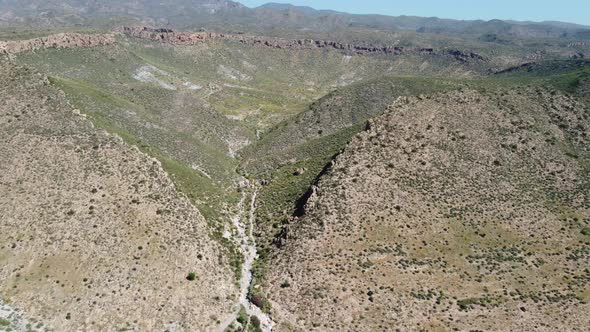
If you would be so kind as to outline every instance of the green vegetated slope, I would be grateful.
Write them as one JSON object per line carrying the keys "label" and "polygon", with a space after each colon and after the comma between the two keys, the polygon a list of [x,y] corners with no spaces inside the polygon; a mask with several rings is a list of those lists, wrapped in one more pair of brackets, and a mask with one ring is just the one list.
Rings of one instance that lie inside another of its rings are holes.
{"label": "green vegetated slope", "polygon": [[410,77],[388,76],[361,82],[339,89],[316,101],[305,111],[273,128],[257,143],[244,149],[244,160],[241,166],[245,172],[263,180],[269,184],[261,190],[260,222],[270,221],[276,229],[296,209],[296,202],[312,184],[318,174],[354,135],[363,129],[366,120],[384,112],[387,106],[400,96],[414,96],[467,88],[482,90],[494,90],[500,88],[514,88],[527,85],[534,86],[549,86],[567,93],[575,94],[582,99],[586,97],[585,91],[590,73],[590,62],[574,60],[555,60],[536,63],[499,74],[470,79],[423,77]]}
{"label": "green vegetated slope", "polygon": [[220,218],[220,213],[237,201],[235,189],[239,176],[234,172],[239,162],[233,157],[239,150],[255,141],[257,134],[301,112],[314,100],[333,90],[389,72],[420,72],[433,74],[438,70],[448,70],[462,75],[473,71],[449,56],[429,60],[437,66],[424,66],[425,57],[415,56],[391,58],[378,56],[346,56],[338,52],[315,50],[284,50],[247,46],[237,42],[214,40],[192,46],[166,45],[121,37],[115,45],[89,49],[46,50],[20,55],[18,61],[49,73],[53,82],[63,89],[82,112],[89,115],[97,125],[119,134],[131,143],[161,160],[168,171],[176,177],[179,188],[190,196],[212,223]]}
{"label": "green vegetated slope", "polygon": [[[271,245],[282,246],[294,216],[300,215],[321,176],[330,171],[335,158],[355,135],[364,130],[367,120],[385,112],[388,106],[401,96],[419,96],[425,98],[433,93],[456,90],[473,89],[486,93],[495,93],[528,86],[552,89],[574,95],[579,101],[587,100],[588,94],[581,90],[590,76],[588,63],[579,63],[575,61],[561,61],[559,69],[547,70],[546,67],[555,67],[554,62],[538,63],[537,67],[544,68],[542,72],[535,70],[517,75],[502,74],[474,79],[448,79],[421,77],[384,77],[354,84],[331,93],[315,102],[303,113],[276,126],[256,144],[248,147],[243,151],[244,160],[241,166],[245,172],[256,178],[261,179],[264,184],[259,192],[257,215],[257,231],[263,262],[276,247]],[[258,264],[255,276],[263,280],[267,264]],[[258,297],[263,298],[259,290],[252,290]]]}
{"label": "green vegetated slope", "polygon": [[[350,57],[337,52],[314,50],[291,51],[247,46],[236,42],[215,40],[192,46],[165,45],[120,37],[115,45],[86,49],[49,49],[18,55],[17,61],[48,74],[52,83],[63,90],[72,104],[91,119],[96,126],[119,135],[127,142],[161,161],[163,166],[170,174],[178,189],[188,195],[202,212],[221,241],[226,242],[221,236],[229,226],[227,222],[240,197],[238,189],[241,176],[236,172],[239,162],[236,156],[242,148],[254,142],[261,133],[304,110],[311,102],[333,90],[395,70],[397,60],[383,57],[356,56]],[[407,71],[420,67],[423,59],[402,58],[397,66]],[[337,136],[329,150],[333,151],[343,147],[350,134],[345,133]],[[229,245],[236,271],[239,265],[239,257]],[[305,192],[300,184],[295,191]],[[443,62],[453,61],[446,57]]]}
{"label": "green vegetated slope", "polygon": [[244,149],[241,167],[250,176],[260,179],[267,184],[262,187],[259,197],[258,220],[259,224],[258,233],[269,241],[281,231],[281,226],[293,213],[297,206],[298,200],[303,197],[320,173],[351,139],[355,135],[362,130],[368,119],[380,114],[399,96],[409,96],[455,89],[462,85],[459,80],[422,77],[385,76],[361,82],[339,89],[312,103],[307,110],[277,125],[255,144]]}
{"label": "green vegetated slope", "polygon": [[[158,157],[172,174],[179,177],[179,188],[193,198],[209,217],[216,217],[209,213],[215,213],[216,208],[207,209],[221,203],[231,191],[229,187],[235,177],[234,169],[237,163],[228,154],[230,144],[248,139],[247,132],[238,130],[232,122],[211,110],[196,96],[191,95],[189,91],[173,91],[161,88],[155,84],[144,83],[134,79],[136,65],[140,60],[132,54],[120,49],[105,49],[95,50],[48,51],[21,57],[21,61],[36,67],[44,68],[52,77],[52,81],[66,92],[75,106],[94,120],[95,124],[119,135],[132,144],[153,155]],[[234,137],[221,135],[220,133],[231,132]],[[114,56],[110,51],[122,51]]]}
{"label": "green vegetated slope", "polygon": [[490,78],[490,83],[500,82],[508,82],[522,84],[549,85],[570,93],[574,93],[584,98],[583,90],[590,74],[590,60],[578,59],[580,60],[552,60],[527,63],[516,67],[512,67],[497,73]]}
{"label": "green vegetated slope", "polygon": [[531,65],[534,69],[523,71],[519,69],[500,74],[470,79],[425,77],[385,76],[361,82],[339,89],[312,103],[307,110],[275,126],[255,144],[245,148],[242,153],[244,158],[241,167],[247,174],[264,180],[268,185],[263,187],[260,197],[259,220],[263,223],[267,220],[279,233],[281,222],[285,221],[294,211],[297,201],[309,188],[319,173],[353,136],[363,129],[366,120],[382,113],[397,97],[430,94],[436,92],[467,88],[482,89],[512,88],[526,85],[549,86],[584,97],[584,92],[575,92],[584,87],[590,68],[587,61],[563,60],[541,62]]}
{"label": "green vegetated slope", "polygon": [[[263,189],[261,204],[273,201],[272,207],[261,209],[261,217],[276,227],[329,161],[363,125],[365,120],[382,112],[385,105],[401,95],[413,95],[453,89],[468,81],[465,76],[481,75],[496,64],[483,62],[476,71],[473,63],[461,63],[449,56],[346,56],[336,51],[280,50],[248,46],[229,41],[211,41],[193,46],[165,45],[121,37],[116,45],[92,49],[47,50],[20,56],[19,61],[50,73],[54,82],[70,95],[77,106],[100,126],[119,134],[128,141],[162,160],[166,168],[178,178],[179,188],[187,193],[211,220],[217,220],[225,204],[236,200],[235,190],[237,160],[232,156],[245,147],[240,154],[244,160],[241,169],[248,175],[266,180],[271,185]],[[520,78],[512,72],[490,81],[492,86],[518,82],[522,84],[542,81],[529,74]],[[464,83],[454,79],[432,78],[440,76],[463,78]],[[563,73],[563,81],[568,83],[572,73]],[[401,73],[421,76],[400,77]],[[263,136],[257,143],[256,134]]]}
{"label": "green vegetated slope", "polygon": [[[334,52],[297,52],[252,48],[236,43],[214,42],[191,46],[172,46],[124,39],[112,46],[90,49],[46,50],[19,56],[18,61],[49,73],[53,82],[63,89],[82,112],[89,115],[97,125],[119,134],[129,142],[158,157],[172,174],[179,177],[179,187],[195,200],[206,215],[215,219],[224,202],[230,203],[238,176],[235,172],[238,163],[233,156],[236,152],[256,139],[256,132],[296,114],[310,102],[328,91],[382,71],[388,65],[387,61],[361,57],[346,61],[341,54]],[[358,71],[358,76],[349,74],[353,68]]]}
{"label": "green vegetated slope", "polygon": [[387,330],[394,326],[402,330],[422,329],[432,331],[465,330],[528,330],[551,331],[565,327],[573,331],[582,331],[587,327],[590,296],[590,176],[590,109],[577,95],[548,86],[523,87],[508,81],[482,82],[479,89],[398,99],[383,115],[370,120],[367,129],[353,139],[319,183],[307,201],[303,213],[288,225],[284,247],[275,251],[269,262],[259,296],[264,297],[280,331],[336,331]]}

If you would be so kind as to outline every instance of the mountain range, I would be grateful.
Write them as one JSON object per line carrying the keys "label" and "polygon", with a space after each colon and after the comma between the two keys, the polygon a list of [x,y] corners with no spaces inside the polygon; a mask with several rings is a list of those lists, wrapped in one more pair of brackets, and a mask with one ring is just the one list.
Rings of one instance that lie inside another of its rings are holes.
{"label": "mountain range", "polygon": [[235,1],[221,0],[169,0],[165,1],[143,0],[125,1],[103,0],[76,0],[54,1],[26,0],[1,0],[0,5],[0,20],[3,24],[14,23],[23,23],[44,26],[65,26],[73,24],[96,25],[114,24],[128,20],[161,26],[180,28],[199,28],[207,26],[225,30],[235,29],[251,31],[267,31],[285,27],[323,31],[354,27],[384,30],[406,30],[442,34],[455,34],[504,35],[520,37],[567,37],[585,39],[590,39],[590,27],[562,22],[521,22],[496,20],[486,21],[466,21],[408,16],[360,15],[328,10],[316,10],[310,7],[296,6],[288,4],[270,3],[251,9]]}

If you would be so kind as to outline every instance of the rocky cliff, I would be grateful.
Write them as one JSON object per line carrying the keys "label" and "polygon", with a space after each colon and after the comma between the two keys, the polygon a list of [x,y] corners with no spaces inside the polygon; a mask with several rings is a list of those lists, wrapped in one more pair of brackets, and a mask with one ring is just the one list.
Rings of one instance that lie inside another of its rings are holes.
{"label": "rocky cliff", "polygon": [[114,34],[91,34],[69,33],[61,33],[27,40],[5,41],[0,41],[0,54],[16,54],[24,52],[50,48],[73,48],[80,47],[84,48],[108,45],[113,44],[115,40]]}
{"label": "rocky cliff", "polygon": [[178,45],[190,45],[213,39],[220,39],[235,40],[247,45],[268,47],[280,49],[328,49],[340,51],[346,54],[352,55],[373,54],[398,55],[407,55],[411,54],[430,55],[440,54],[445,55],[451,55],[461,62],[476,61],[485,61],[486,59],[480,55],[472,52],[453,49],[436,50],[433,48],[413,48],[397,46],[379,45],[359,45],[327,40],[297,39],[289,39],[275,38],[260,36],[253,36],[242,34],[228,34],[208,32],[179,32],[169,29],[156,29],[145,27],[123,27],[119,31],[128,36],[160,42]]}

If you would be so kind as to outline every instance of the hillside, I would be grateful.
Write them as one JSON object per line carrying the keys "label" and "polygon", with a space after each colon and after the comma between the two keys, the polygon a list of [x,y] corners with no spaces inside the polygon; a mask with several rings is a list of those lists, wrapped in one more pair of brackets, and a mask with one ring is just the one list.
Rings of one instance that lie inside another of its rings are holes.
{"label": "hillside", "polygon": [[284,233],[283,247],[272,255],[263,286],[270,302],[272,314],[280,330],[327,331],[389,330],[393,326],[400,330],[524,330],[551,331],[565,327],[572,331],[583,331],[589,322],[590,276],[587,268],[590,261],[589,168],[588,130],[590,122],[587,106],[566,95],[542,88],[518,88],[483,93],[470,90],[422,97],[399,98],[385,114],[369,121],[367,129],[354,138],[315,187],[301,216],[293,218]]}
{"label": "hillside", "polygon": [[589,27],[560,22],[464,21],[404,16],[360,15],[273,3],[253,9],[227,0],[51,0],[0,0],[0,213],[0,331],[216,331],[223,332],[340,331],[586,331],[590,296],[590,54]]}
{"label": "hillside", "polygon": [[376,79],[366,80],[338,89],[315,101],[304,111],[274,127],[256,143],[247,147],[241,151],[243,160],[240,166],[243,172],[264,182],[259,194],[258,205],[258,226],[257,231],[263,240],[258,243],[272,242],[280,234],[282,226],[297,208],[313,183],[331,161],[354,136],[362,130],[367,120],[383,113],[387,105],[393,102],[398,96],[408,96],[449,90],[458,88],[460,83],[451,79],[386,76]]}
{"label": "hillside", "polygon": [[[0,90],[3,103],[0,107],[0,152],[2,159],[0,170],[0,210],[3,214],[0,229],[0,291],[4,303],[21,309],[28,320],[41,322],[38,328],[58,331],[139,329],[144,330],[161,330],[175,326],[191,330],[212,329],[222,315],[229,312],[236,289],[232,272],[219,244],[210,238],[206,220],[184,195],[179,194],[158,162],[96,128],[66,101],[64,94],[39,73],[1,59],[0,78],[5,83]],[[185,280],[189,272],[197,272],[197,281]]]}
{"label": "hillside", "polygon": [[[265,183],[260,192],[258,213],[259,227],[258,231],[271,239],[282,232],[281,227],[300,205],[317,178],[355,134],[363,130],[367,120],[383,113],[388,105],[401,96],[414,96],[471,87],[484,91],[488,89],[495,90],[499,87],[510,89],[529,85],[542,87],[547,86],[569,93],[574,93],[579,99],[587,99],[588,80],[590,67],[587,60],[556,60],[529,63],[485,76],[478,76],[466,79],[463,75],[443,77],[405,76],[385,75],[374,79],[364,80],[336,90],[313,102],[308,108],[292,118],[282,122],[274,127],[258,141],[242,150],[243,161],[240,166],[244,172],[259,179]],[[455,74],[462,72],[458,69]]]}

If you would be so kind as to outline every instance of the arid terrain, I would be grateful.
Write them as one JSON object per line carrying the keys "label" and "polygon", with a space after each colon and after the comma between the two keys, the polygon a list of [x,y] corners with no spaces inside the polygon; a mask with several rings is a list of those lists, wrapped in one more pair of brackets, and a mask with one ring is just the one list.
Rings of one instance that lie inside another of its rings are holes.
{"label": "arid terrain", "polygon": [[303,216],[293,219],[286,229],[286,246],[271,259],[268,278],[268,293],[274,312],[286,330],[376,331],[421,329],[428,330],[525,330],[554,331],[563,326],[582,332],[588,322],[590,240],[587,226],[589,222],[588,115],[581,105],[570,97],[541,90],[519,89],[492,94],[468,90],[419,98],[400,98],[389,108],[387,113],[370,121],[367,130],[356,137],[335,160],[328,174],[322,178],[307,202]]}
{"label": "arid terrain", "polygon": [[[51,85],[46,77],[29,69],[1,61],[0,78],[5,83],[0,91],[2,101],[0,123],[2,165],[0,180],[2,220],[0,227],[0,287],[5,304],[14,303],[25,310],[25,314],[52,330],[117,330],[123,328],[147,330],[161,330],[173,327],[188,330],[204,330],[216,325],[219,318],[230,310],[236,290],[230,268],[217,243],[211,240],[206,220],[184,195],[179,194],[158,161],[123,143],[120,139],[92,126],[91,122],[70,106],[62,92]],[[196,281],[186,279],[189,272],[198,272]]]}
{"label": "arid terrain", "polygon": [[192,0],[151,1],[0,0],[0,270],[0,331],[264,331],[588,331],[590,317],[590,27],[563,22],[465,21],[407,16],[361,15],[271,3],[253,9],[234,1]]}

